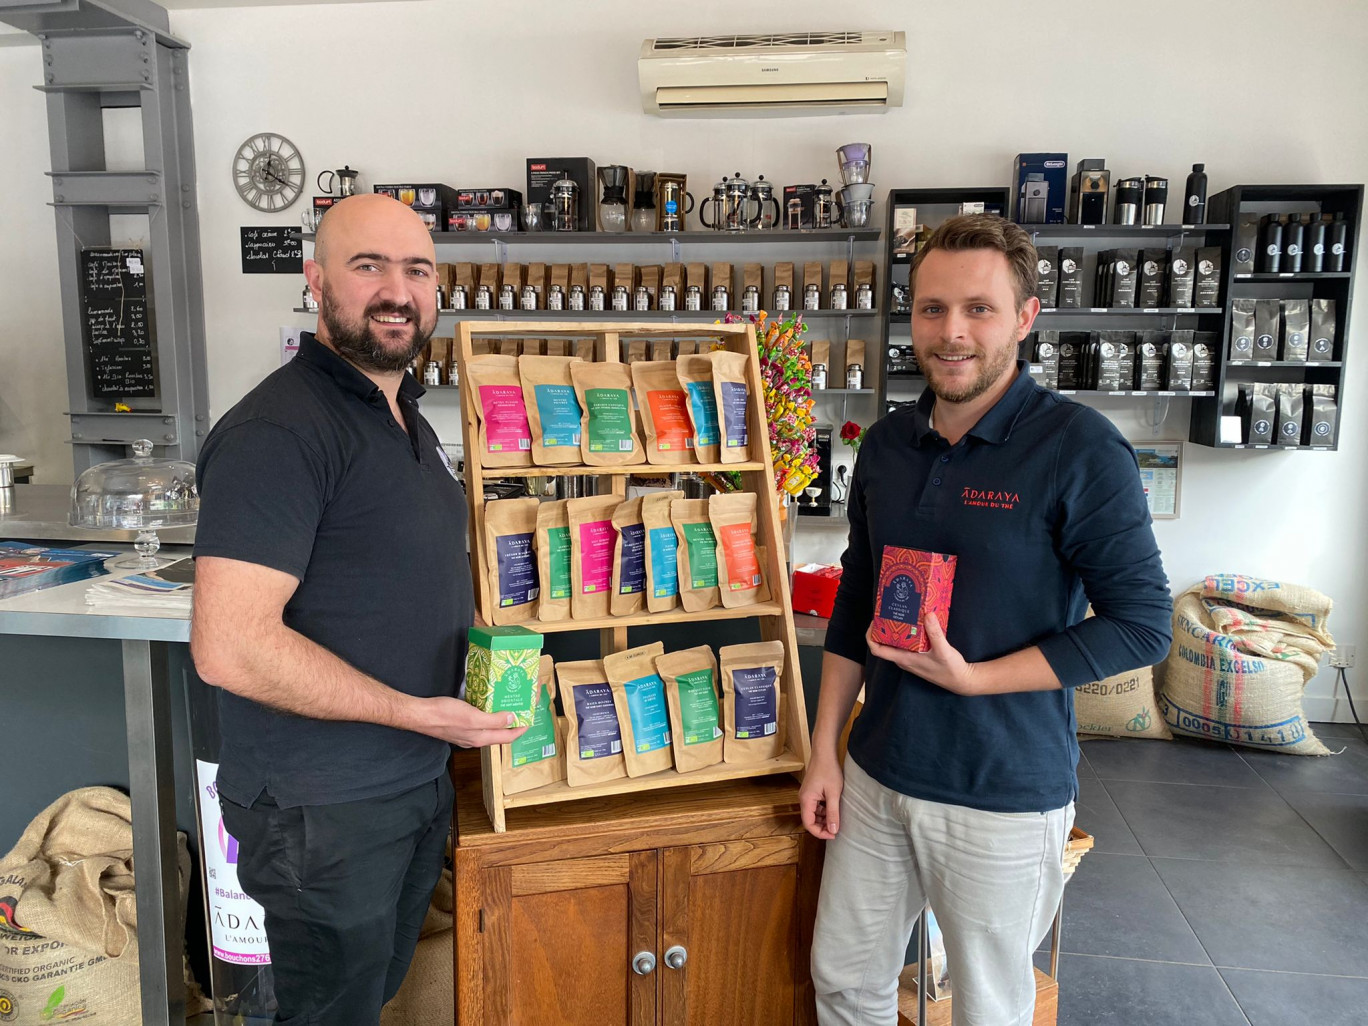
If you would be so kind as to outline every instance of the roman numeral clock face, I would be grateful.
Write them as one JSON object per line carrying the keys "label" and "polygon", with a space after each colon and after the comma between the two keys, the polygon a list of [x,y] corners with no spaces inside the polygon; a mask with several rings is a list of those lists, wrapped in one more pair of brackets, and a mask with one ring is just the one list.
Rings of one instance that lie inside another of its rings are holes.
{"label": "roman numeral clock face", "polygon": [[304,180],[304,162],[297,147],[281,135],[267,132],[254,135],[242,144],[233,159],[233,176],[236,189],[245,202],[263,212],[284,210],[294,203],[301,194]]}

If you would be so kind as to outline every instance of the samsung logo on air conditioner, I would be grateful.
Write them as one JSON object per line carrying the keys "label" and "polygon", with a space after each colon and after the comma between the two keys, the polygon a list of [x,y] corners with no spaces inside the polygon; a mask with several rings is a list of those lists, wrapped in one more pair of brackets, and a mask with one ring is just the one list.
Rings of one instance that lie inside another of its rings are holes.
{"label": "samsung logo on air conditioner", "polygon": [[762,67],[759,71],[766,72],[776,72],[780,69],[777,67]]}

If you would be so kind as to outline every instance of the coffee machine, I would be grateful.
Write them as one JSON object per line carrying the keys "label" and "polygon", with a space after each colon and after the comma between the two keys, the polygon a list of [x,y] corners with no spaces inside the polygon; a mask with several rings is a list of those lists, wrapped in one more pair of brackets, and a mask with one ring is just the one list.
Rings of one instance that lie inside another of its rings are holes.
{"label": "coffee machine", "polygon": [[[832,477],[833,473],[832,446],[833,429],[829,426],[819,426],[815,428],[816,434],[814,448],[818,458],[818,472],[805,491],[798,496],[797,505],[799,514],[813,516],[832,516]],[[814,489],[818,492],[815,497],[807,493]]]}

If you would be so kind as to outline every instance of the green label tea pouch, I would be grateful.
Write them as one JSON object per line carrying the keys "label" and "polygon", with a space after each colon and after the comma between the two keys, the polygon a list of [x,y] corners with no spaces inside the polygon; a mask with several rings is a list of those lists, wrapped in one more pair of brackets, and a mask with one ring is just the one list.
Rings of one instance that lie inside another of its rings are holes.
{"label": "green label tea pouch", "polygon": [[511,744],[501,745],[503,794],[514,794],[566,779],[564,725],[555,712],[554,699],[556,691],[552,658],[547,654],[540,658],[538,671],[539,693],[532,726]]}
{"label": "green label tea pouch", "polygon": [[671,501],[671,517],[677,540],[678,587],[684,609],[692,613],[714,608],[719,602],[716,550],[716,540],[708,516],[708,500],[701,499],[695,500],[684,499]]}
{"label": "green label tea pouch", "polygon": [[717,663],[710,648],[705,645],[660,656],[656,659],[656,670],[664,682],[670,715],[676,767],[681,773],[719,763],[723,758],[723,734],[717,688]]}
{"label": "green label tea pouch", "polygon": [[541,590],[537,610],[538,619],[549,623],[570,618],[572,585],[570,531],[565,499],[539,502],[536,520],[536,552]]}
{"label": "green label tea pouch", "polygon": [[583,412],[581,424],[581,456],[584,463],[593,466],[617,466],[644,462],[644,453],[636,427],[636,414],[633,400],[631,372],[628,365],[614,362],[594,363],[581,361],[570,365],[570,369],[580,407]]}
{"label": "green label tea pouch", "polygon": [[655,659],[663,653],[663,644],[657,642],[607,656],[603,660],[621,727],[627,774],[633,778],[673,767],[669,716],[662,681],[655,669]]}

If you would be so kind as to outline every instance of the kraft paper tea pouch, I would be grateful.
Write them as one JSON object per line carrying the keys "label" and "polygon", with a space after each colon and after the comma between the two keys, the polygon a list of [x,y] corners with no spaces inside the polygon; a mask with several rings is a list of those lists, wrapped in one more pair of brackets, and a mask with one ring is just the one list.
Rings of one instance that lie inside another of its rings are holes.
{"label": "kraft paper tea pouch", "polygon": [[663,465],[689,464],[694,462],[694,429],[689,414],[686,392],[678,377],[674,360],[638,362],[630,365],[643,429],[646,459],[650,464]]}
{"label": "kraft paper tea pouch", "polygon": [[717,607],[719,600],[716,540],[708,514],[708,499],[681,499],[672,501],[670,505],[672,523],[676,532],[679,594],[684,609],[689,612],[698,612]]}
{"label": "kraft paper tea pouch", "polygon": [[706,464],[720,462],[720,430],[716,397],[713,385],[713,373],[711,357],[706,353],[687,353],[676,358],[676,374],[687,395],[689,416],[695,432],[694,452],[698,462]]}
{"label": "kraft paper tea pouch", "polygon": [[643,463],[645,458],[637,430],[632,391],[631,371],[628,365],[614,362],[602,363],[579,362],[571,365],[571,373],[582,414],[581,435],[581,454],[584,463],[593,466],[612,466]]}
{"label": "kraft paper tea pouch", "polygon": [[535,498],[491,500],[484,507],[484,522],[488,583],[493,603],[492,624],[499,625],[524,622],[536,617],[539,592],[539,576],[535,542],[539,501]]}
{"label": "kraft paper tea pouch", "polygon": [[478,443],[482,465],[486,467],[513,467],[532,466],[531,434],[516,357],[490,355],[468,361],[466,377],[468,395],[478,418]]}
{"label": "kraft paper tea pouch", "polygon": [[645,531],[641,515],[642,499],[637,498],[621,502],[613,514],[612,522],[616,535],[612,568],[612,586],[610,604],[611,616],[630,615],[640,612],[644,608],[646,587],[645,544]]}
{"label": "kraft paper tea pouch", "polygon": [[660,656],[656,659],[656,670],[664,682],[670,717],[676,769],[682,773],[720,763],[723,758],[723,733],[717,686],[717,662],[710,648],[705,645]]}
{"label": "kraft paper tea pouch", "polygon": [[713,382],[721,437],[719,458],[722,463],[747,462],[750,458],[749,433],[749,419],[750,391],[747,383],[746,371],[750,358],[744,354],[722,350],[709,354],[713,364]]}
{"label": "kraft paper tea pouch", "polygon": [[724,699],[724,761],[728,763],[754,763],[776,758],[783,754],[785,746],[784,713],[782,687],[785,648],[779,640],[759,643],[722,647],[719,652]]}
{"label": "kraft paper tea pouch", "polygon": [[649,494],[642,497],[641,516],[645,533],[646,605],[649,612],[664,612],[676,608],[679,603],[677,547],[678,541],[670,516],[671,501],[684,499],[684,494],[680,489]]}
{"label": "kraft paper tea pouch", "polygon": [[718,584],[722,606],[731,608],[770,600],[770,591],[765,581],[756,543],[756,495],[752,493],[713,494],[708,500],[709,519],[716,539],[716,557]]}
{"label": "kraft paper tea pouch", "polygon": [[570,373],[570,365],[579,361],[574,357],[524,355],[519,358],[519,370],[531,435],[531,454],[533,463],[539,467],[581,463],[582,413]]}
{"label": "kraft paper tea pouch", "polygon": [[673,768],[673,758],[669,715],[663,681],[656,670],[655,661],[665,651],[661,642],[651,644],[604,657],[603,665],[611,687],[622,738],[622,745],[628,777],[636,777]]}
{"label": "kraft paper tea pouch", "polygon": [[466,701],[485,712],[513,714],[516,726],[528,726],[533,722],[537,698],[538,669],[543,638],[540,634],[519,626],[490,627],[472,626],[468,632],[469,642],[466,665]]}
{"label": "kraft paper tea pouch", "polygon": [[565,779],[565,743],[563,723],[556,714],[554,704],[555,690],[553,661],[549,655],[542,655],[539,662],[538,673],[539,691],[532,724],[528,730],[512,742],[501,746],[503,793],[514,794]]}
{"label": "kraft paper tea pouch", "polygon": [[613,695],[601,659],[558,663],[555,668],[561,700],[566,716],[566,783],[572,787],[627,776],[621,733]]}
{"label": "kraft paper tea pouch", "polygon": [[571,564],[571,541],[566,500],[552,500],[539,503],[536,520],[536,538],[535,542],[541,591],[538,600],[537,615],[539,620],[549,622],[564,620],[571,616],[572,575]]}
{"label": "kraft paper tea pouch", "polygon": [[572,580],[571,613],[573,619],[595,619],[609,616],[612,578],[612,561],[617,537],[611,518],[622,500],[620,496],[610,495],[566,500],[571,542],[571,566]]}

